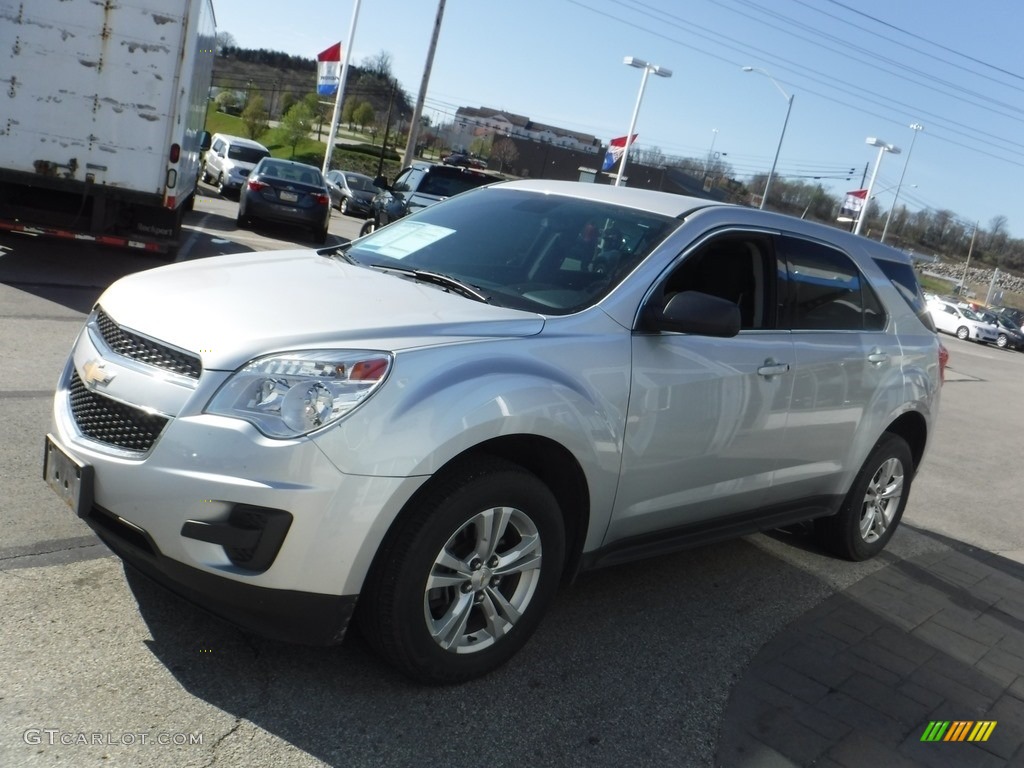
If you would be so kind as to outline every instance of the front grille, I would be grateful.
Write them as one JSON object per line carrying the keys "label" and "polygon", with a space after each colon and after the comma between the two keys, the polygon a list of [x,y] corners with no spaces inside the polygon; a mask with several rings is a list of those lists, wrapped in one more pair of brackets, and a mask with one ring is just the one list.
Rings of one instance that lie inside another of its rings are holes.
{"label": "front grille", "polygon": [[133,451],[144,452],[149,450],[167,423],[168,419],[110,399],[87,389],[75,371],[70,382],[69,397],[71,411],[78,429],[85,435],[97,441]]}
{"label": "front grille", "polygon": [[199,379],[203,366],[199,357],[170,347],[122,328],[100,308],[96,309],[96,324],[107,345],[116,353],[143,363],[165,369],[191,378]]}

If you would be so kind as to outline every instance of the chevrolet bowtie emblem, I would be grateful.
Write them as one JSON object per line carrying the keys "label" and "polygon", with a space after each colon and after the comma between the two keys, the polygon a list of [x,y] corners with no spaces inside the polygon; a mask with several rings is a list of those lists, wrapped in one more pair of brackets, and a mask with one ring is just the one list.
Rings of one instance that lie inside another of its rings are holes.
{"label": "chevrolet bowtie emblem", "polygon": [[92,385],[100,384],[104,385],[109,383],[116,375],[105,370],[105,363],[101,360],[90,360],[84,364],[81,374],[81,378],[85,384]]}

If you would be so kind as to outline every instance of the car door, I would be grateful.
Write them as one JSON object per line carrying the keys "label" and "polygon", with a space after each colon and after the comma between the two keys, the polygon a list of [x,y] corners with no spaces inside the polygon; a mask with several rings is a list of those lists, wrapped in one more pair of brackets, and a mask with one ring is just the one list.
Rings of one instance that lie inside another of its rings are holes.
{"label": "car door", "polygon": [[836,247],[800,237],[785,235],[778,238],[778,252],[786,264],[784,299],[786,323],[793,333],[795,371],[787,435],[779,447],[780,462],[774,483],[788,497],[828,505],[836,503],[845,492],[852,471],[858,468],[892,416],[893,403],[903,403],[902,351],[894,332],[888,328],[884,306],[853,259]]}
{"label": "car door", "polygon": [[771,484],[780,445],[783,441],[793,381],[791,333],[777,326],[777,264],[769,234],[732,230],[711,236],[696,244],[652,290],[647,302],[662,302],[679,291],[699,291],[735,301],[740,308],[741,329],[734,338],[718,338],[671,332],[634,332],[632,339],[632,373],[624,440],[620,482],[606,543],[695,525],[719,523],[726,517],[780,501]]}

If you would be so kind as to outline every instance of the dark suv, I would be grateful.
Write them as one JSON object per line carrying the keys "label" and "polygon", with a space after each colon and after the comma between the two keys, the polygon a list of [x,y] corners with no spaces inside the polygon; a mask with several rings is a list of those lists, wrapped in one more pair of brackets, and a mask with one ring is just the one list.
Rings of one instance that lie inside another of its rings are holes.
{"label": "dark suv", "polygon": [[372,200],[370,217],[364,224],[360,232],[361,236],[417,210],[462,192],[501,180],[499,176],[468,168],[417,162],[402,171],[390,187],[383,176],[376,178],[375,183],[381,190]]}

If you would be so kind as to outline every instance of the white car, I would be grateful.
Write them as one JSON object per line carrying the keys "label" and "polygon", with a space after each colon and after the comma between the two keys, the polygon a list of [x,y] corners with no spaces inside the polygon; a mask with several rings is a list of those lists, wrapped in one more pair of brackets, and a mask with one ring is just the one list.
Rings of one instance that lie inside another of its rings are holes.
{"label": "white car", "polygon": [[959,307],[952,303],[941,300],[933,300],[928,303],[929,311],[936,328],[940,331],[955,335],[962,340],[973,340],[980,343],[998,343],[999,331],[996,326],[984,321],[970,309]]}
{"label": "white car", "polygon": [[52,487],[124,560],[180,594],[253,631],[306,643],[338,643],[354,615],[373,647],[405,673],[425,682],[455,682],[481,675],[509,659],[535,629],[560,583],[587,569],[810,519],[822,544],[841,556],[859,561],[880,553],[898,526],[939,405],[943,354],[908,257],[872,241],[792,217],[671,194],[595,184],[528,180],[480,187],[425,207],[357,241],[318,251],[260,252],[189,261],[126,277],[105,291],[79,335],[57,387],[43,473]]}

